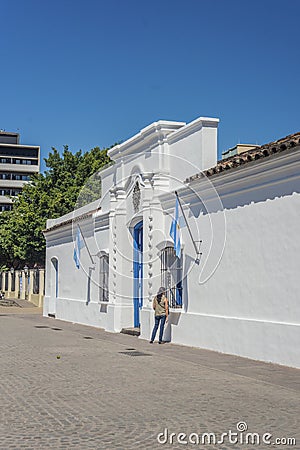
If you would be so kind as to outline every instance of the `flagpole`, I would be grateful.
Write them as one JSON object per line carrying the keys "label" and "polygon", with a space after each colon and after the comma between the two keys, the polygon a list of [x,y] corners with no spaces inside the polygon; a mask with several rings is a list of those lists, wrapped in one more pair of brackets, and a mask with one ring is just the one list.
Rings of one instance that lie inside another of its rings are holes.
{"label": "flagpole", "polygon": [[[192,234],[190,227],[187,220],[182,206],[177,191],[175,191],[175,194],[177,198],[180,208],[186,224],[192,241],[194,246],[195,252],[196,250],[197,260],[199,260],[199,258],[198,258],[201,253],[197,247],[193,237]],[[200,243],[202,242],[201,240]]]}
{"label": "flagpole", "polygon": [[77,225],[79,229],[83,239],[88,252],[90,258],[93,265],[95,265],[95,263],[90,252],[84,236],[83,233],[79,224],[77,224]]}

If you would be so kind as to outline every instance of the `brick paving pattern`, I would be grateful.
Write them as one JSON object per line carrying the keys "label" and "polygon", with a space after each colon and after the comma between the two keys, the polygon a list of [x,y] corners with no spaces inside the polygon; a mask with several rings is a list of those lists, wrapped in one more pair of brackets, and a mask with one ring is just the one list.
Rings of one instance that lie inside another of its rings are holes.
{"label": "brick paving pattern", "polygon": [[[300,448],[299,422],[300,412],[300,389],[299,370],[249,360],[202,350],[167,344],[160,346],[156,344],[152,345],[133,336],[106,333],[102,330],[42,317],[37,307],[35,313],[30,310],[0,308],[0,372],[1,376],[0,391],[1,408],[0,449],[104,449],[108,450],[197,448],[204,449],[222,449]],[[249,432],[272,433],[274,437],[297,438],[296,445],[261,445],[231,444],[226,440],[220,444],[201,444],[157,443],[157,435],[167,427],[169,433],[216,433],[218,438],[230,429],[235,432],[238,421],[246,421]]]}

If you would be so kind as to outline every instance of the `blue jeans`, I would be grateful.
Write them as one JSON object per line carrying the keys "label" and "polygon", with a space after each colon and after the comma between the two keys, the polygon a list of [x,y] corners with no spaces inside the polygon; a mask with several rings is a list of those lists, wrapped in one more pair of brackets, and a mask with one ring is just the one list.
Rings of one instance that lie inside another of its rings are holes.
{"label": "blue jeans", "polygon": [[155,324],[152,332],[151,341],[154,341],[155,339],[156,334],[160,323],[159,341],[162,342],[164,327],[166,319],[166,315],[162,315],[164,316],[155,316]]}

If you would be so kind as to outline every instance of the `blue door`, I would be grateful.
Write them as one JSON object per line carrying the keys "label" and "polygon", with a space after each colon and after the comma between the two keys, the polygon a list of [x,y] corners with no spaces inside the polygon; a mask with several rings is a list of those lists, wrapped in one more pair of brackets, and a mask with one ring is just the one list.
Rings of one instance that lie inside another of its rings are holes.
{"label": "blue door", "polygon": [[134,240],[134,253],[133,262],[134,284],[134,327],[140,327],[140,316],[139,312],[143,305],[143,223],[141,220],[134,228],[134,232],[133,236]]}

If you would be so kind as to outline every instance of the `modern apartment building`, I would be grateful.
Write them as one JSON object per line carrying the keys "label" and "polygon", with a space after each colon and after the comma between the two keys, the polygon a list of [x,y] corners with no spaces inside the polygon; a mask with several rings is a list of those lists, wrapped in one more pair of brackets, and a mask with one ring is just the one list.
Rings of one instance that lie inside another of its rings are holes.
{"label": "modern apartment building", "polygon": [[31,175],[39,172],[40,166],[40,147],[38,146],[24,145],[19,143],[19,134],[0,130],[0,211],[11,210],[13,201],[11,197],[20,194],[25,183],[29,181]]}
{"label": "modern apartment building", "polygon": [[229,149],[223,152],[222,153],[222,159],[226,159],[233,156],[238,155],[240,154],[256,148],[258,148],[261,146],[254,144],[237,144],[236,146]]}

